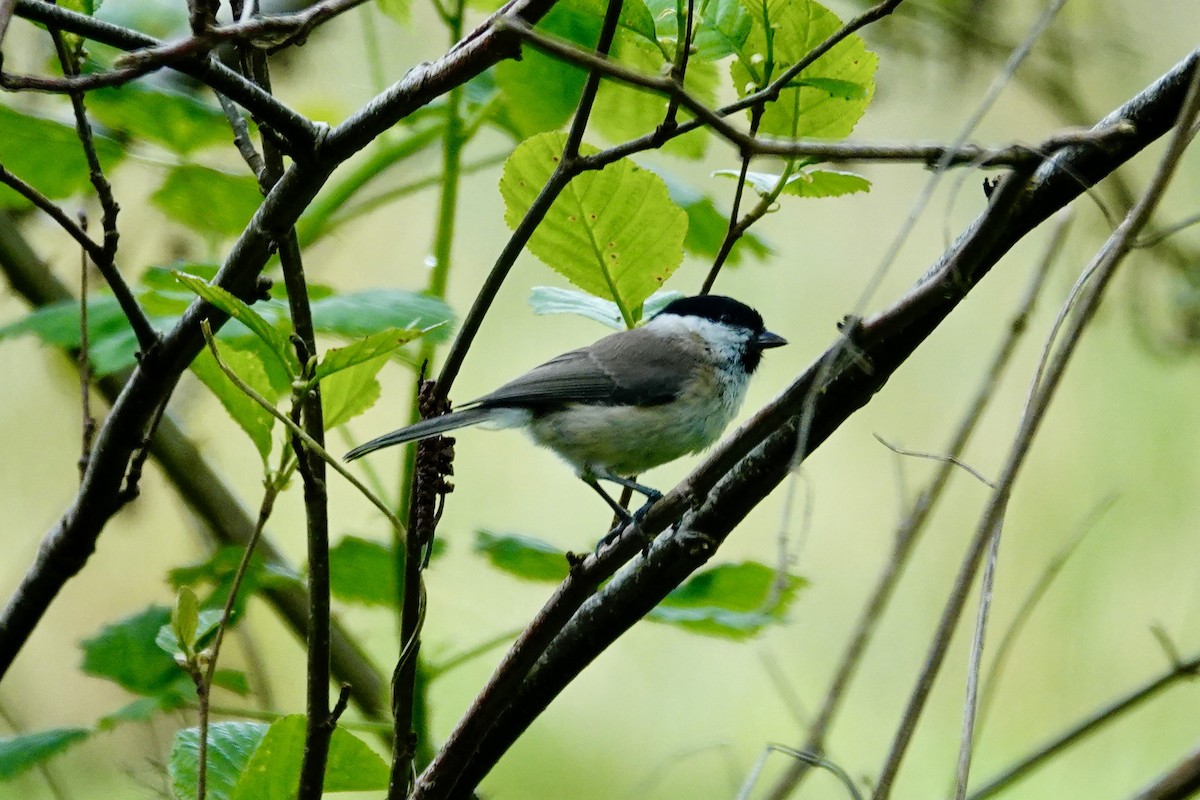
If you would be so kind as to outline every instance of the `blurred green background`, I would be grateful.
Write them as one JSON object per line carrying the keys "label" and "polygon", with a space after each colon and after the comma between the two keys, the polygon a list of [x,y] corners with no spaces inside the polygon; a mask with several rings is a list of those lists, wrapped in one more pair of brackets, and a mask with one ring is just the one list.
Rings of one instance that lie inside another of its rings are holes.
{"label": "blurred green background", "polygon": [[[495,798],[732,797],[767,742],[799,745],[865,598],[891,549],[894,527],[936,465],[889,452],[873,435],[914,450],[940,451],[976,386],[1049,239],[1045,229],[1020,244],[869,405],[838,432],[730,538],[717,560],[775,562],[786,536],[793,570],[811,582],[791,609],[789,622],[741,644],[647,623],[638,624],[566,691],[483,784]],[[1200,380],[1190,341],[1191,281],[1159,248],[1133,254],[1085,340],[1015,492],[1003,539],[989,642],[996,643],[1045,567],[1088,525],[1090,531],[1034,613],[1013,651],[978,746],[972,775],[980,782],[1061,729],[1170,666],[1151,629],[1158,625],[1185,657],[1200,646],[1199,492]],[[818,201],[789,198],[757,228],[776,254],[722,273],[716,289],[753,304],[792,346],[770,353],[751,388],[745,415],[769,400],[830,343],[843,314],[880,309],[905,291],[984,205],[979,173],[946,175],[865,309],[855,306],[929,178],[917,165],[860,165],[873,184],[870,194]],[[469,548],[477,528],[529,534],[577,551],[588,549],[607,526],[602,505],[555,460],[513,432],[466,432],[458,437],[455,484],[438,534],[449,547],[427,572],[429,607],[424,654],[435,662],[524,624],[551,591],[495,572]],[[108,526],[84,573],[68,584],[0,687],[0,708],[19,731],[89,724],[131,699],[118,687],[80,674],[78,643],[108,621],[172,598],[165,571],[206,552],[194,521],[150,465],[139,497]],[[971,139],[984,143],[1036,142],[1070,124],[1094,121],[1147,85],[1195,47],[1199,18],[1192,2],[1085,0],[1068,4]],[[1043,10],[1040,3],[917,2],[862,35],[881,58],[877,94],[854,139],[950,141],[968,118],[1010,50]],[[80,418],[75,374],[65,358],[29,338],[0,344],[0,499],[6,518],[0,589],[7,599],[75,490]],[[868,785],[877,773],[988,489],[960,472],[928,528],[830,736],[829,757]],[[274,67],[276,93],[313,118],[338,122],[376,93],[363,29],[374,28],[386,82],[450,44],[429,7],[416,3],[407,27],[366,6],[339,18]],[[1185,682],[1058,758],[1007,795],[1022,798],[1119,798],[1127,795],[1200,744],[1200,694]],[[348,290],[381,286],[423,288],[437,202],[432,189],[355,220],[305,253],[310,279]],[[531,287],[564,282],[527,254],[506,283],[454,390],[459,401],[482,394],[519,371],[605,332],[579,317],[534,317],[526,303]],[[1081,200],[1027,337],[964,459],[990,478],[999,473],[1051,321],[1079,272],[1109,230],[1095,204]],[[66,797],[154,797],[166,793],[163,761],[174,731],[195,717],[182,713],[97,736],[49,764]],[[943,797],[953,783],[970,623],[959,634],[902,772],[897,798]],[[165,251],[190,259],[221,259],[229,243],[198,240],[150,206],[151,156],[129,158],[113,176],[122,208],[121,263],[131,269],[161,262]],[[507,237],[494,167],[466,177],[448,301],[461,316]],[[257,505],[260,474],[249,443],[190,375],[181,384],[170,407],[250,507]],[[245,665],[248,647],[271,674],[271,706],[287,713],[303,710],[303,653],[269,610],[257,601],[223,659]],[[503,651],[494,649],[436,681],[431,696],[434,735],[445,736]],[[406,421],[411,374],[393,365],[381,373],[385,399],[350,427],[359,442]],[[387,522],[342,481],[331,480],[333,533],[387,539]],[[727,200],[732,184],[708,175],[737,165],[735,152],[715,140],[701,163],[648,156]],[[385,613],[339,607],[343,619],[389,673],[396,633]],[[73,282],[78,253],[46,219],[33,216],[22,227],[60,277]],[[297,564],[304,560],[304,513],[295,487],[278,505],[268,533]],[[1186,161],[1159,214],[1162,226],[1196,213],[1200,164]],[[27,24],[15,22],[6,42],[6,70],[35,71],[46,63]],[[179,7],[107,0],[100,16],[124,20],[142,14],[183,21]],[[54,797],[35,771],[0,787],[0,797]],[[691,293],[708,265],[689,258],[666,287]],[[644,477],[667,489],[698,462],[687,458]],[[511,149],[508,138],[486,132],[470,147],[477,158]],[[1122,171],[1136,191],[1153,169],[1156,148]],[[798,797],[842,797],[831,777],[818,774]],[[0,289],[0,325],[27,310],[6,286]],[[1187,253],[1200,248],[1200,232],[1188,228],[1171,239]],[[1054,81],[1066,86],[1086,119],[1046,89]],[[395,474],[397,452],[373,459],[383,475]],[[866,6],[836,2],[830,7],[845,20]],[[785,762],[773,756],[763,786]]]}

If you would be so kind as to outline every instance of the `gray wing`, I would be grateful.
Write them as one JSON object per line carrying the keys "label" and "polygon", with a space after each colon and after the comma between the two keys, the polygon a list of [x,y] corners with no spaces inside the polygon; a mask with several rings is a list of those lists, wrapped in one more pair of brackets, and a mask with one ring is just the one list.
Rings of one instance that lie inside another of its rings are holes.
{"label": "gray wing", "polygon": [[512,406],[535,408],[551,407],[567,402],[599,404],[659,405],[675,399],[681,382],[679,378],[702,365],[707,352],[701,342],[686,342],[683,347],[664,352],[656,336],[642,327],[609,335],[587,347],[565,353],[541,365],[467,405],[479,407]]}

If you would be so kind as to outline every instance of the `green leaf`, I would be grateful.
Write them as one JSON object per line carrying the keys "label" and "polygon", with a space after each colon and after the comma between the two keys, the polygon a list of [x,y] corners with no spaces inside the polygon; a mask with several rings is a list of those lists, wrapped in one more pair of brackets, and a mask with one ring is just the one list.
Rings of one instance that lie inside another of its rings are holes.
{"label": "green leaf", "polygon": [[164,606],[154,605],[140,612],[104,626],[98,634],[82,643],[84,654],[81,670],[87,674],[112,681],[133,693],[143,695],[156,695],[172,690],[182,674],[172,657],[159,648],[155,643],[159,630],[170,623],[170,609]]}
{"label": "green leaf", "polygon": [[171,693],[152,697],[139,697],[116,711],[100,718],[97,722],[97,729],[103,731],[111,730],[121,724],[129,722],[146,722],[162,711],[174,710],[184,705],[184,697],[180,694]]}
{"label": "green leaf", "polygon": [[242,671],[233,669],[217,669],[213,676],[213,685],[235,693],[241,696],[249,696],[250,688],[247,676]]}
{"label": "green leaf", "polygon": [[[739,0],[701,0],[696,5],[697,17],[693,26],[693,56],[705,61],[717,61],[741,50],[751,29],[751,17]],[[649,0],[648,4],[654,17],[659,37],[676,43],[679,37],[676,15],[675,0]]]}
{"label": "green leaf", "polygon": [[32,733],[0,738],[0,781],[10,780],[36,765],[47,760],[86,739],[90,734],[89,730],[82,728],[59,728]]}
{"label": "green leaf", "polygon": [[[760,132],[790,138],[840,138],[849,134],[864,112],[874,91],[874,77],[879,57],[866,49],[861,37],[851,34],[799,74],[798,87],[782,90],[777,101],[768,105],[760,124]],[[743,97],[761,88],[811,51],[841,27],[842,23],[835,15],[813,0],[766,0],[775,70],[768,76],[763,71],[768,53],[767,32],[760,16],[752,16],[752,27],[740,58],[731,64],[731,74],[736,91]]]}
{"label": "green leaf", "polygon": [[182,164],[171,169],[163,183],[151,196],[151,202],[170,218],[195,231],[232,238],[240,234],[261,203],[262,197],[256,179],[247,175],[236,175],[194,164]]}
{"label": "green leaf", "polygon": [[693,41],[696,54],[699,58],[710,61],[716,61],[741,51],[752,27],[752,20],[739,0],[708,0],[694,32]]}
{"label": "green leaf", "polygon": [[331,590],[335,597],[346,602],[389,607],[394,607],[399,596],[394,558],[390,547],[378,542],[352,536],[345,536],[329,552]]}
{"label": "green leaf", "polygon": [[869,99],[868,88],[861,84],[849,81],[826,78],[801,78],[792,82],[792,86],[808,86],[824,92],[831,96],[847,100],[864,100]]}
{"label": "green leaf", "polygon": [[350,338],[358,338],[390,329],[427,330],[427,341],[442,342],[449,336],[454,318],[453,313],[443,300],[428,295],[396,289],[374,289],[350,294],[335,295],[313,300],[311,308],[315,330],[320,333],[334,334]]}
{"label": "green leaf", "polygon": [[[781,194],[805,197],[831,197],[869,191],[870,183],[866,178],[851,172],[824,170],[807,170],[789,176]],[[754,172],[747,172],[746,181],[760,196],[767,196],[775,190],[781,176],[777,174]],[[719,170],[712,173],[716,176],[738,178],[740,173],[738,170]]]}
{"label": "green leaf", "polygon": [[315,374],[318,379],[326,378],[335,373],[374,359],[380,356],[390,355],[396,349],[422,335],[425,331],[409,329],[389,328],[342,347],[328,349],[316,367]]}
{"label": "green leaf", "polygon": [[102,3],[98,2],[93,2],[93,0],[65,0],[57,4],[68,9],[88,16],[92,16]]}
{"label": "green leaf", "polygon": [[[77,348],[80,344],[80,303],[72,300],[54,303],[38,308],[16,321],[0,327],[0,341],[6,338],[29,334],[35,335],[48,345],[64,348]],[[89,340],[94,343],[129,329],[126,319],[115,298],[110,294],[95,294],[90,297],[87,305]]]}
{"label": "green leaf", "polygon": [[324,779],[325,792],[370,791],[380,791],[388,788],[389,772],[387,764],[365,743],[343,728],[337,728],[332,735]]}
{"label": "green leaf", "polygon": [[783,621],[787,608],[806,581],[798,576],[784,575],[780,586],[776,587],[778,576],[775,569],[753,561],[722,565],[696,574],[670,594],[648,615],[649,619],[675,625],[696,633],[738,640],[748,639],[768,625]]}
{"label": "green leaf", "polygon": [[[187,586],[183,586],[177,592],[176,602],[171,615],[170,629],[179,648],[184,653],[189,655],[195,652],[199,614],[198,600],[193,590]],[[161,648],[162,644],[156,637],[156,642]],[[167,651],[174,653],[174,649]]]}
{"label": "green leaf", "polygon": [[[235,385],[220,368],[210,351],[206,348],[200,352],[191,365],[192,371],[216,397],[229,415],[249,437],[265,465],[272,449],[272,432],[276,420],[269,412]],[[270,401],[278,400],[279,394],[269,378],[260,354],[236,347],[221,347],[221,359],[238,377]]]}
{"label": "green leaf", "polygon": [[300,366],[294,352],[290,347],[284,334],[244,302],[223,288],[206,282],[198,277],[177,271],[176,278],[194,293],[247,327],[265,343],[269,346],[269,351],[280,367],[284,368],[290,375],[295,376],[300,373]]}
{"label": "green leaf", "polygon": [[[193,653],[200,649],[207,644],[206,640],[215,632],[223,616],[223,609],[206,609],[197,613],[197,627],[188,649],[184,649],[173,624],[161,626],[155,638],[155,644],[162,650],[173,656],[178,653]],[[232,616],[230,625],[234,624],[236,618]]]}
{"label": "green leaf", "polygon": [[[628,327],[635,321],[633,311],[664,283],[682,261],[682,245],[687,225],[686,214],[671,202],[663,181],[625,158],[600,170],[580,174],[563,190],[529,240],[529,249],[534,255],[584,291],[616,302]],[[565,137],[558,134],[543,134],[524,141],[506,161],[500,187],[506,206],[505,222],[515,228],[551,174],[562,152]],[[590,147],[581,152],[596,152]]]}
{"label": "green leaf", "polygon": [[194,96],[149,88],[139,83],[131,83],[118,87],[106,87],[88,92],[88,110],[111,130],[152,141],[179,155],[186,155],[209,146],[227,144],[232,136],[227,120],[219,109],[202,102]]}
{"label": "green leaf", "polygon": [[[618,19],[618,33],[623,31],[650,43],[657,48],[659,44],[655,21],[647,4],[641,0],[623,0]],[[607,12],[607,0],[563,0],[559,3],[579,14],[592,18],[595,22],[597,32]],[[595,36],[591,41],[582,43],[586,46],[595,47]]]}
{"label": "green leaf", "polygon": [[[667,185],[672,201],[685,210],[688,218],[688,232],[683,246],[690,253],[710,260],[717,255],[728,230],[729,214],[719,211],[714,199],[674,176],[660,171],[659,175]],[[762,261],[775,253],[769,244],[752,231],[745,231],[725,261],[727,266],[739,266],[747,254]]]}
{"label": "green leaf", "polygon": [[408,25],[411,19],[411,5],[410,0],[376,0],[377,6],[382,13],[396,22],[402,25]]}
{"label": "green leaf", "polygon": [[[268,728],[265,723],[232,721],[211,723],[208,730],[207,771],[207,799],[212,800],[228,800],[233,797],[234,788],[255,751],[263,740]],[[191,800],[197,796],[199,732],[195,727],[179,730],[174,738],[167,765],[173,793],[178,800]]]}
{"label": "green leaf", "polygon": [[784,194],[806,197],[834,197],[849,194],[869,191],[871,184],[869,180],[858,174],[846,171],[820,170],[806,170],[790,179],[784,190]]}
{"label": "green leaf", "polygon": [[565,553],[549,543],[535,538],[517,534],[501,534],[478,529],[474,546],[475,551],[484,555],[491,564],[501,570],[521,579],[543,582],[560,582],[568,576],[569,566]]}
{"label": "green leaf", "polygon": [[321,382],[321,396],[325,429],[329,430],[341,425],[372,407],[381,396],[381,389],[375,377],[384,364],[388,361],[388,356],[384,355],[337,372]]}
{"label": "green leaf", "polygon": [[[586,77],[586,71],[545,54],[530,46],[522,47],[521,60],[508,59],[501,62],[494,69],[496,85],[500,96],[500,102],[494,114],[498,122],[520,138],[561,128],[576,110]],[[560,2],[546,14],[537,26],[539,30],[589,49],[595,46],[599,28],[598,20],[576,11]]]}
{"label": "green leaf", "polygon": [[[568,313],[585,317],[617,330],[625,329],[620,312],[615,303],[578,291],[554,287],[536,286],[531,289],[529,303],[534,313],[541,315]],[[656,293],[646,300],[639,314],[639,318],[649,318],[675,299],[681,297],[682,293],[675,291],[662,291]]]}
{"label": "green leaf", "polygon": [[[663,122],[669,101],[664,95],[632,87],[620,81],[604,78],[599,89],[590,123],[609,141],[619,143],[648,134]],[[660,74],[667,63],[662,53],[638,40],[617,40],[614,47],[614,61],[645,74]],[[694,61],[689,64],[684,85],[694,96],[709,105],[715,104],[718,78],[716,67],[704,61]],[[697,159],[703,155],[708,139],[701,128],[694,132],[669,140],[663,151],[685,158]],[[679,117],[684,120],[690,116],[686,111],[681,111]]]}
{"label": "green leaf", "polygon": [[[272,723],[248,762],[229,797],[233,800],[290,800],[296,795],[303,752],[305,731],[305,718],[301,715],[288,715]],[[324,782],[325,792],[356,791],[376,791],[388,788],[388,765],[364,743],[343,729],[334,729],[330,744]]]}
{"label": "green leaf", "polygon": [[[205,609],[223,609],[242,559],[243,548],[228,545],[217,550],[204,561],[172,569],[168,573],[168,581],[174,586],[187,585],[211,585],[212,589],[200,605]],[[261,556],[256,554],[252,558],[243,578],[234,607],[234,619],[239,618],[248,600],[266,586],[294,590],[304,587],[299,576],[289,571],[276,562],[265,562]]]}
{"label": "green leaf", "polygon": [[[89,168],[73,126],[36,116],[24,114],[0,104],[0,163],[52,200],[91,191]],[[106,136],[94,133],[94,143],[102,167],[107,174],[124,158],[125,152],[121,144]],[[25,208],[30,203],[7,186],[0,186],[0,207]]]}

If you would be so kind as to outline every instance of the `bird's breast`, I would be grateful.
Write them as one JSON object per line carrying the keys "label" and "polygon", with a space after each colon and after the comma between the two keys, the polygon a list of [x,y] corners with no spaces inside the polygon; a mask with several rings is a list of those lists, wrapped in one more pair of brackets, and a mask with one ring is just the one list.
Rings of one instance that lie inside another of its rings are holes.
{"label": "bird's breast", "polygon": [[599,467],[624,476],[634,475],[687,454],[700,451],[716,441],[738,410],[744,397],[746,382],[744,378],[722,376],[716,372],[709,372],[688,382],[683,391],[672,401],[652,406],[625,406],[576,404],[537,416],[529,423],[529,432],[536,442],[555,451],[582,474]]}

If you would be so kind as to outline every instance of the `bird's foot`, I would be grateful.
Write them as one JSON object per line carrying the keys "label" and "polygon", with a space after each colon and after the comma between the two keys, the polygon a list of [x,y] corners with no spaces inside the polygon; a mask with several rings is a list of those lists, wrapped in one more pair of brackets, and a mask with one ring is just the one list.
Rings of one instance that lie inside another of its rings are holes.
{"label": "bird's foot", "polygon": [[654,537],[643,532],[641,524],[649,509],[662,497],[661,493],[655,491],[644,505],[625,519],[620,520],[597,544],[596,551],[598,553],[616,541],[624,531],[631,527],[635,533],[641,536],[642,542],[642,554],[644,558],[647,554]]}

